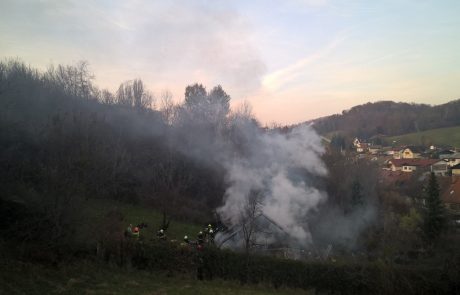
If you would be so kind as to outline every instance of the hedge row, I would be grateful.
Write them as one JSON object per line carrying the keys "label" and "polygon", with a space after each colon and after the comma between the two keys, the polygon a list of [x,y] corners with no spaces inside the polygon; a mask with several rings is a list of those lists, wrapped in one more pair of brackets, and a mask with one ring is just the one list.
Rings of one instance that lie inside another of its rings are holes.
{"label": "hedge row", "polygon": [[159,243],[151,245],[138,245],[133,260],[134,266],[144,269],[188,273],[201,272],[205,278],[219,278],[227,280],[236,280],[242,283],[260,283],[270,285],[276,288],[283,286],[292,288],[313,289],[317,291],[335,294],[460,294],[460,273],[458,264],[453,264],[449,267],[438,267],[393,266],[382,262],[355,264],[343,264],[328,262],[303,262],[256,255],[247,256],[243,254],[219,249],[208,248],[201,252],[197,252],[192,248],[173,245],[166,243]]}

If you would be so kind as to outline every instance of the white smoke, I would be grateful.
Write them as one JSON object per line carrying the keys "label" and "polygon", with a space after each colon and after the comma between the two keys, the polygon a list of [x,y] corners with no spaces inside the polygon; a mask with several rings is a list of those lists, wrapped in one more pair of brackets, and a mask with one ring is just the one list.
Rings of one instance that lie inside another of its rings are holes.
{"label": "white smoke", "polygon": [[242,158],[236,158],[226,164],[229,185],[225,194],[225,204],[217,210],[222,219],[227,222],[229,226],[238,226],[240,211],[243,204],[247,203],[247,199],[253,191],[260,191],[262,196],[260,202],[263,213],[278,224],[298,243],[311,243],[311,236],[308,226],[308,215],[322,202],[326,200],[326,194],[308,183],[309,178],[316,176],[325,176],[327,171],[320,157],[325,151],[320,138],[311,127],[304,125],[295,128],[287,134],[283,134],[276,132],[250,132],[247,145],[251,151]]}

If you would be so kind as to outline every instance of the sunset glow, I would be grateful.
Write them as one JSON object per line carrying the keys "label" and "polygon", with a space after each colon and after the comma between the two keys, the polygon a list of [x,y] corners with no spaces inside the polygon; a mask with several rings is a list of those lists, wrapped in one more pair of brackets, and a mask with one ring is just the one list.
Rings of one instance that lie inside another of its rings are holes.
{"label": "sunset glow", "polygon": [[88,61],[99,86],[114,91],[122,81],[141,77],[152,92],[157,93],[169,88],[176,100],[182,100],[185,86],[197,82],[210,88],[219,83],[231,95],[235,106],[246,99],[251,103],[258,118],[264,123],[277,122],[289,124],[340,112],[355,105],[370,101],[389,100],[437,104],[460,98],[460,17],[460,1],[371,1],[299,0],[277,1],[93,1],[51,0],[39,1],[8,0],[0,2],[0,51],[2,58],[16,57],[33,66],[45,68],[51,64],[71,64],[81,60]]}

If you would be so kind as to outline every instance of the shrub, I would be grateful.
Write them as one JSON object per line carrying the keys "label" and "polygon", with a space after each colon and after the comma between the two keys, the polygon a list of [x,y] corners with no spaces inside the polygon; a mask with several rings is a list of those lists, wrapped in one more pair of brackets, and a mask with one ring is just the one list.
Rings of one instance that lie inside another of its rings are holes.
{"label": "shrub", "polygon": [[185,273],[193,273],[200,268],[209,274],[208,278],[214,277],[226,280],[236,280],[242,283],[263,284],[270,285],[276,288],[283,287],[308,289],[313,289],[317,291],[344,294],[448,294],[449,288],[454,290],[459,287],[455,281],[459,274],[459,267],[452,262],[445,271],[441,268],[414,266],[402,266],[392,265],[385,262],[345,264],[329,262],[305,262],[282,259],[258,255],[249,256],[249,264],[247,264],[247,256],[243,254],[209,247],[202,252],[197,253],[194,249],[173,244],[160,242],[152,244],[137,244],[137,252],[133,259],[133,265],[143,269]]}

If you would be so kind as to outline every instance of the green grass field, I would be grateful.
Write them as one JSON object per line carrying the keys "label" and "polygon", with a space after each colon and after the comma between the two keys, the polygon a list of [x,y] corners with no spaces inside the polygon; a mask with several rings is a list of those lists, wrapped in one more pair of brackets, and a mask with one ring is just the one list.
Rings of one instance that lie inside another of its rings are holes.
{"label": "green grass field", "polygon": [[396,141],[396,144],[417,145],[428,145],[432,144],[437,145],[447,145],[456,147],[460,147],[460,126],[452,127],[428,130],[421,132],[405,134],[403,135],[385,138],[386,142],[390,144],[394,141]]}
{"label": "green grass field", "polygon": [[[237,282],[220,280],[206,281],[199,281],[192,277],[194,272],[192,271],[188,274],[176,274],[169,276],[167,272],[150,272],[133,269],[129,270],[113,265],[87,261],[82,261],[68,265],[61,265],[57,267],[46,267],[41,265],[29,263],[23,263],[13,260],[3,261],[0,254],[0,295],[7,294],[121,294],[243,294],[309,294],[302,290],[282,289],[276,290],[268,286],[250,285],[241,285]],[[122,213],[127,227],[130,222],[134,225],[143,222],[148,223],[149,227],[141,231],[141,235],[147,240],[155,237],[163,216],[156,210],[136,205],[131,205],[111,200],[87,200],[83,207],[86,218],[81,225],[81,232],[96,226],[111,210],[116,210]],[[168,238],[181,240],[185,234],[193,236],[202,229],[202,225],[189,224],[172,220],[168,232]]]}
{"label": "green grass field", "polygon": [[241,285],[236,282],[218,280],[208,281],[200,281],[184,276],[180,277],[176,276],[170,277],[163,273],[153,273],[135,270],[130,271],[106,265],[100,265],[90,262],[61,266],[57,268],[51,268],[38,265],[26,264],[15,262],[0,264],[0,294],[10,295],[19,294],[147,294],[165,295],[170,294],[204,294],[246,294],[250,295],[263,294],[308,294],[305,290],[277,289],[256,285]]}
{"label": "green grass field", "polygon": [[[148,240],[156,237],[157,232],[162,223],[163,215],[159,212],[151,208],[117,202],[112,200],[87,200],[88,204],[83,204],[86,212],[87,217],[82,226],[84,231],[89,228],[94,224],[97,224],[106,216],[109,211],[114,210],[120,211],[124,217],[124,226],[127,227],[130,223],[134,226],[142,222],[149,224],[147,228],[141,230],[141,236]],[[192,224],[171,220],[167,233],[168,239],[176,239],[181,241],[185,234],[186,235],[193,237],[205,226],[203,225]]]}

